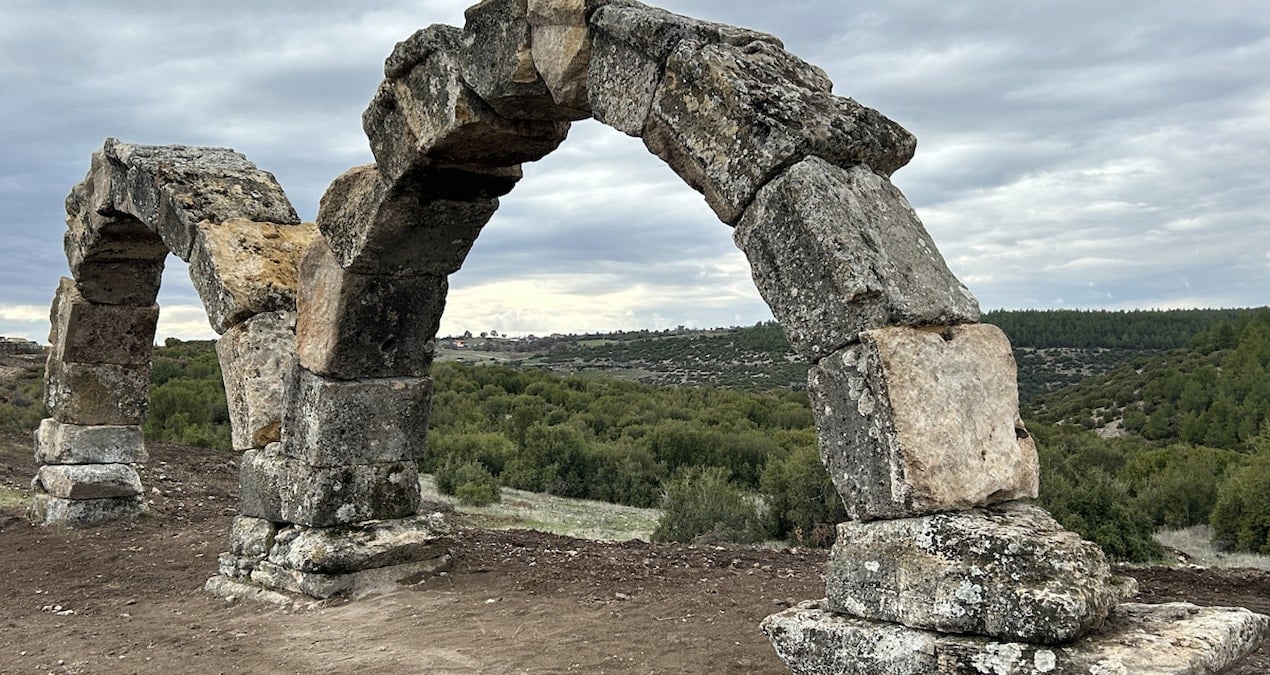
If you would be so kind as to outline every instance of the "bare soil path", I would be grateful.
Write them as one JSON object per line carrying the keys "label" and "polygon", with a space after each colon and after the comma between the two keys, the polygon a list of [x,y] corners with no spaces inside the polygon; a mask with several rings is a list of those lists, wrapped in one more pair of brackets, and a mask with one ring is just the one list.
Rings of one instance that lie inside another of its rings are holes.
{"label": "bare soil path", "polygon": [[[217,553],[226,548],[228,522],[236,511],[237,468],[232,454],[152,443],[151,460],[142,473],[154,513],[141,521],[85,530],[34,527],[15,506],[0,508],[0,673],[305,673],[338,672],[380,673],[513,672],[558,673],[786,673],[757,627],[762,618],[794,602],[823,595],[823,551],[593,542],[528,531],[494,531],[459,527],[452,571],[388,595],[312,609],[291,609],[222,600],[205,595],[200,586],[215,571]],[[1270,573],[1250,570],[1144,569],[1124,570],[1140,579],[1146,601],[1188,600],[1203,604],[1243,605],[1270,612]],[[0,445],[0,487],[24,490],[35,470],[26,438],[7,438]],[[1270,673],[1270,651],[1266,648],[1228,673]]]}

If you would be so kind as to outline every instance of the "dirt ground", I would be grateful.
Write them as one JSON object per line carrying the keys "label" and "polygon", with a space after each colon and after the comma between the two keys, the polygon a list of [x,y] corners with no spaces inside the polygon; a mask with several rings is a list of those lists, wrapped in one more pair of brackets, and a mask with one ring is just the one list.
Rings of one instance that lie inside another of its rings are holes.
{"label": "dirt ground", "polygon": [[[227,526],[236,509],[237,468],[230,454],[154,443],[143,476],[154,514],[140,521],[85,530],[34,527],[16,507],[0,510],[0,673],[315,673],[573,672],[588,673],[787,673],[757,626],[762,618],[793,603],[823,595],[823,551],[591,542],[527,531],[491,531],[459,527],[452,571],[389,595],[311,609],[288,610],[251,603],[230,603],[206,595],[200,587],[216,569],[216,555],[227,547]],[[1123,571],[1140,579],[1145,601],[1189,600],[1200,604],[1239,605],[1270,612],[1270,573],[1250,570],[1143,568]],[[35,468],[26,438],[7,438],[0,445],[0,486],[26,489]],[[1262,650],[1227,673],[1270,673],[1270,648]]]}

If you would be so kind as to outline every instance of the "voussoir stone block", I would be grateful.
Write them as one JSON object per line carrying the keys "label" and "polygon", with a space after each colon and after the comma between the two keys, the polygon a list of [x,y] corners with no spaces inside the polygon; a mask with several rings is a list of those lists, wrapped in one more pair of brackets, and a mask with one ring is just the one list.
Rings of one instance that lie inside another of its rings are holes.
{"label": "voussoir stone block", "polygon": [[429,372],[435,346],[435,337],[449,285],[444,275],[401,276],[360,274],[344,270],[325,241],[318,241],[308,249],[301,263],[301,291],[298,299],[297,350],[301,365],[314,373],[348,379],[368,377],[423,376]]}
{"label": "voussoir stone block", "polygon": [[[138,220],[129,216],[113,217],[102,216],[94,211],[77,211],[68,214],[66,221],[68,228],[63,237],[63,245],[72,273],[85,262],[128,262],[138,264],[145,262],[152,263],[162,261],[168,253],[168,249],[160,237]],[[81,208],[77,205],[69,208]]]}
{"label": "voussoir stone block", "polygon": [[1150,604],[1122,603],[1111,614],[1104,629],[1067,645],[1055,646],[933,632],[839,615],[813,600],[766,618],[761,625],[780,657],[795,675],[962,675],[976,673],[999,675],[1189,675],[1220,672],[1257,648],[1270,632],[1270,618],[1242,608],[1200,607],[1185,603]]}
{"label": "voussoir stone block", "polygon": [[237,450],[263,447],[280,439],[282,412],[285,406],[285,383],[289,380],[296,361],[295,313],[290,310],[258,314],[230,328],[217,340],[216,349],[222,372],[231,422],[233,447]]}
{"label": "voussoir stone block", "polygon": [[864,166],[845,170],[813,156],[796,164],[760,191],[734,232],[734,240],[749,260],[755,284],[797,351],[811,363],[858,339],[860,331],[888,326],[948,325],[978,321],[978,302],[951,273],[911,206],[896,187]]}
{"label": "voussoir stone block", "polygon": [[35,461],[41,464],[116,464],[145,463],[148,459],[141,426],[86,426],[63,423],[51,418],[43,419],[36,433]]}
{"label": "voussoir stone block", "polygon": [[44,400],[52,418],[64,423],[88,426],[110,425],[115,426],[139,425],[144,422],[148,408],[148,392],[150,365],[86,364],[50,359],[46,368]]}
{"label": "voussoir stone block", "polygon": [[141,493],[142,488],[139,476],[130,464],[50,464],[41,466],[32,482],[33,491],[45,493],[58,498],[78,500],[133,496]]}
{"label": "voussoir stone block", "polygon": [[588,0],[527,0],[528,20],[531,30],[530,43],[534,67],[547,87],[556,105],[570,119],[584,119],[590,116],[590,106],[587,88],[592,42],[588,20]]}
{"label": "voussoir stone block", "polygon": [[1099,626],[1124,593],[1128,581],[1112,576],[1101,549],[1060,526],[1041,508],[1016,504],[897,520],[841,523],[828,566],[826,586],[827,607],[838,613],[949,633],[970,633],[1035,643],[1051,644],[1072,640]]}
{"label": "voussoir stone block", "polygon": [[92,302],[102,304],[147,306],[155,303],[161,283],[164,261],[104,261],[88,260],[72,268],[72,274],[84,298]]}
{"label": "voussoir stone block", "polygon": [[[412,275],[447,275],[458,271],[480,232],[498,207],[497,199],[456,200],[432,197],[429,192],[439,186],[426,177],[403,180],[392,186],[383,180],[375,164],[353,168],[336,179],[322,198],[317,223],[343,269],[358,273]],[[468,185],[483,183],[478,176]]]}
{"label": "voussoir stone block", "polygon": [[527,119],[552,121],[583,118],[557,106],[549,88],[537,71],[531,49],[532,30],[528,18],[528,0],[483,0],[465,10],[461,73],[464,80],[477,94],[499,114],[508,119]]}
{"label": "voussoir stone block", "polygon": [[865,165],[886,176],[909,161],[917,144],[910,133],[875,110],[830,93],[831,83],[821,70],[769,43],[755,42],[741,47],[684,41],[671,53],[643,135],[647,148],[662,159],[693,188],[701,192],[723,223],[735,224],[758,190],[785,167],[812,154],[842,167]]}
{"label": "voussoir stone block", "polygon": [[62,361],[99,364],[140,365],[149,363],[152,357],[153,343],[159,312],[158,306],[153,304],[145,306],[102,304],[90,302],[83,297],[73,279],[62,277],[56,292],[50,317],[51,327],[49,339],[52,347],[51,358]]}
{"label": "voussoir stone block", "polygon": [[363,116],[363,126],[383,178],[392,184],[420,167],[459,168],[506,178],[503,169],[539,159],[555,149],[567,136],[569,124],[564,122],[507,119],[497,113],[460,79],[461,31],[451,26],[435,25],[422,29],[398,45],[385,64],[386,77]]}
{"label": "voussoir stone block", "polygon": [[369,520],[403,518],[416,515],[421,499],[416,465],[410,461],[337,467],[314,467],[301,460],[292,459],[281,454],[279,444],[272,444],[263,450],[250,450],[243,453],[240,469],[240,510],[242,515],[268,520],[277,523],[291,523],[313,527],[327,527]]}
{"label": "voussoir stone block", "polygon": [[282,225],[237,219],[221,222],[203,222],[198,225],[196,238],[189,260],[190,277],[203,302],[213,329],[222,334],[231,327],[256,314],[278,311],[294,311],[300,255],[317,236],[317,226],[311,223]]}
{"label": "voussoir stone block", "polygon": [[783,44],[774,36],[742,28],[697,20],[636,2],[624,1],[611,3],[594,10],[588,19],[593,32],[587,88],[591,112],[596,119],[631,136],[642,135],[659,84],[671,53],[682,40],[692,40],[698,43],[723,43],[742,46],[759,40],[779,47]]}
{"label": "voussoir stone block", "polygon": [[113,164],[110,170],[116,183],[109,191],[111,203],[98,206],[109,213],[128,214],[140,220],[159,235],[172,253],[187,262],[195,242],[199,222],[218,223],[240,218],[252,221],[296,225],[300,219],[273,175],[258,168],[241,154],[226,148],[133,145],[108,138],[103,149],[103,159]]}
{"label": "voussoir stone block", "polygon": [[302,367],[295,369],[289,392],[284,422],[281,449],[282,453],[318,467],[340,466],[417,460],[424,453],[429,417],[432,382],[427,378],[385,378],[354,380],[339,380],[315,375]]}
{"label": "voussoir stone block", "polygon": [[446,554],[453,544],[450,527],[438,513],[401,519],[376,521],[326,528],[291,527],[280,531],[267,559],[271,562],[288,569],[321,574],[340,574],[437,558]]}
{"label": "voussoir stone block", "polygon": [[141,495],[132,496],[92,499],[67,499],[45,494],[37,494],[33,496],[27,515],[31,521],[47,525],[61,525],[85,527],[105,523],[136,518],[147,514],[149,509]]}
{"label": "voussoir stone block", "polygon": [[998,327],[986,324],[966,324],[938,330],[894,327],[861,332],[860,342],[823,359],[809,371],[808,386],[822,457],[852,519],[903,518],[1037,496],[1038,463],[1036,450],[1019,417],[1015,363],[1008,340]]}

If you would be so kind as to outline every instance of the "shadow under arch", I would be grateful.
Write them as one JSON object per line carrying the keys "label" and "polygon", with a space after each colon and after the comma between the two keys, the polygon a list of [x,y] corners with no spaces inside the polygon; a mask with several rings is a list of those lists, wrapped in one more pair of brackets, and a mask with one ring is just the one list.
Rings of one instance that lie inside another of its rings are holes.
{"label": "shadow under arch", "polygon": [[[221,148],[132,145],[108,138],[102,149],[93,153],[87,177],[75,186],[66,200],[67,222],[64,244],[71,276],[61,279],[51,310],[51,347],[45,379],[45,402],[52,416],[41,423],[36,439],[37,472],[32,517],[39,522],[84,525],[139,515],[146,510],[139,478],[132,465],[146,459],[141,429],[147,414],[151,355],[159,311],[156,301],[166,257],[170,253],[188,263],[190,276],[216,332],[225,336],[217,347],[225,369],[236,448],[250,447],[253,436],[277,435],[280,393],[270,399],[245,394],[259,388],[258,381],[279,381],[293,354],[296,259],[317,232],[313,224],[302,224],[277,181],[236,152]],[[274,335],[266,350],[233,350],[240,334],[257,334],[264,330]]]}

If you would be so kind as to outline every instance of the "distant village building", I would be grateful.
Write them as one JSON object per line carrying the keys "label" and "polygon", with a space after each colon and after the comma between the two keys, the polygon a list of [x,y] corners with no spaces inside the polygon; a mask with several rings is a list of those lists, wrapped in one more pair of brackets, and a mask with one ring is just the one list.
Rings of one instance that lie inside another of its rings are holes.
{"label": "distant village building", "polygon": [[25,338],[0,336],[0,354],[31,354],[43,352],[43,347],[39,344]]}

